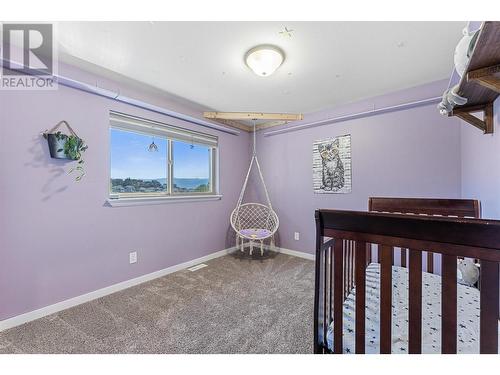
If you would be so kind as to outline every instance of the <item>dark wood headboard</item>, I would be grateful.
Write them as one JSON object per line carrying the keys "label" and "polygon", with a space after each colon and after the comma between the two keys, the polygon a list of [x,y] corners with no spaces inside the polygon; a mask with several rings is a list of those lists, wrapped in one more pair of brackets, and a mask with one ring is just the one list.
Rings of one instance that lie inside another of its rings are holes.
{"label": "dark wood headboard", "polygon": [[[368,210],[372,212],[412,214],[422,215],[476,218],[478,220],[481,216],[479,200],[467,199],[444,199],[422,198],[405,198],[383,197],[369,197]],[[427,252],[427,264],[426,266],[427,272],[434,273],[434,254],[431,252]],[[401,266],[406,267],[408,255],[407,249],[401,249]],[[371,261],[371,252],[369,255],[369,261]]]}
{"label": "dark wood headboard", "polygon": [[382,197],[371,197],[369,200],[369,206],[367,210],[377,212],[400,213],[407,213],[446,216],[451,216],[477,218],[481,218],[480,201],[471,199],[439,199],[417,198],[404,198]]}

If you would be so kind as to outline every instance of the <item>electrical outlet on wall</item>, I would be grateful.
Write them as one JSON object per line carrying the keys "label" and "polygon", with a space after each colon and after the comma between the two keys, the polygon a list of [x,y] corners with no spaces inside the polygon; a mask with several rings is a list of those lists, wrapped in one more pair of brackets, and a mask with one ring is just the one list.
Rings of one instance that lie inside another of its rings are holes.
{"label": "electrical outlet on wall", "polygon": [[299,232],[295,232],[294,234],[294,238],[297,242],[300,238],[300,234]]}
{"label": "electrical outlet on wall", "polygon": [[137,263],[137,253],[135,250],[134,252],[130,252],[129,255],[129,262],[130,264]]}

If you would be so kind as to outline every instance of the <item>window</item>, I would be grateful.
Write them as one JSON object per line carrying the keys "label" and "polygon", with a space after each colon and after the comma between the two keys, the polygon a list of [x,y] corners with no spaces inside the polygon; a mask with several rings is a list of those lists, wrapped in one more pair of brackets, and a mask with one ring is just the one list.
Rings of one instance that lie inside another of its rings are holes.
{"label": "window", "polygon": [[200,192],[207,193],[212,191],[211,172],[211,166],[212,162],[211,157],[212,148],[201,145],[195,145],[180,141],[172,140],[172,147],[173,193]]}
{"label": "window", "polygon": [[[126,194],[149,194],[168,193],[167,174],[167,139],[156,138],[152,140],[150,136],[117,129],[111,129],[111,193]],[[149,146],[153,141],[157,146],[157,151],[153,152],[148,151]]]}
{"label": "window", "polygon": [[217,138],[209,135],[190,131],[164,124],[118,113],[112,111],[110,123],[110,160],[110,198],[157,197],[189,196],[216,195],[216,174]]}

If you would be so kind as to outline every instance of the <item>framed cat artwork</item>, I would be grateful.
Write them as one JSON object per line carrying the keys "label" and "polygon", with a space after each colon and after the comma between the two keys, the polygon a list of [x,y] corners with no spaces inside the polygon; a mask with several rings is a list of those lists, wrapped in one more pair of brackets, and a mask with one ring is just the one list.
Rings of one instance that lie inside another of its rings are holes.
{"label": "framed cat artwork", "polygon": [[351,135],[344,135],[337,137],[315,141],[313,144],[313,188],[315,193],[350,193],[352,186],[351,153]]}

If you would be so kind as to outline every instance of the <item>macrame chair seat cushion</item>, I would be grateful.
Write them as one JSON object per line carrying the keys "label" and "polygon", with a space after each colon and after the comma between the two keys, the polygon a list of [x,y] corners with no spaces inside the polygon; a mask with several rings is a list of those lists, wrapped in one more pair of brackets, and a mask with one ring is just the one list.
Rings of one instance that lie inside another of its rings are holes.
{"label": "macrame chair seat cushion", "polygon": [[270,207],[257,203],[245,203],[234,209],[231,215],[231,224],[238,236],[250,240],[257,240],[262,241],[274,235],[279,227],[279,220],[277,214]]}
{"label": "macrame chair seat cushion", "polygon": [[272,233],[270,230],[257,228],[249,228],[247,229],[242,229],[239,233],[243,236],[254,239],[259,240],[268,238],[271,234]]}

